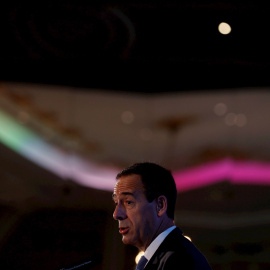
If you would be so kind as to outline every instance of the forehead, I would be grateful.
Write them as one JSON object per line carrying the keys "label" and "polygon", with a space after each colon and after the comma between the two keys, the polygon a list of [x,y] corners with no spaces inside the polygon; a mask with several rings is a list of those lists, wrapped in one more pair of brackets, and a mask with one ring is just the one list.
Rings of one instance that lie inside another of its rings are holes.
{"label": "forehead", "polygon": [[114,196],[118,196],[125,193],[131,193],[144,192],[144,188],[143,184],[141,180],[141,176],[134,174],[131,175],[123,176],[118,179],[115,185],[113,194]]}

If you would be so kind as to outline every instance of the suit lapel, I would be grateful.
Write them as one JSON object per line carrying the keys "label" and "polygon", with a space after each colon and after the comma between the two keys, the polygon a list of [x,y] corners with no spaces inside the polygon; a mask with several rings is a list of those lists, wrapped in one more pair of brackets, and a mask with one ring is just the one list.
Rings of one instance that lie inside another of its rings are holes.
{"label": "suit lapel", "polygon": [[170,232],[155,252],[152,257],[149,261],[144,269],[145,270],[159,269],[158,268],[164,258],[165,255],[171,245],[171,242],[174,241],[175,237],[181,235],[182,235],[182,231],[178,228],[177,227],[171,232]]}

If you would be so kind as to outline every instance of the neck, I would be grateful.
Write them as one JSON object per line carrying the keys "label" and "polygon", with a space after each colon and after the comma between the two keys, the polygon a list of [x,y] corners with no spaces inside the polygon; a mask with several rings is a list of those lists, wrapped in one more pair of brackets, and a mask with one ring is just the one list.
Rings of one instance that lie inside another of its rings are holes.
{"label": "neck", "polygon": [[143,251],[145,251],[149,245],[153,242],[156,237],[163,232],[174,225],[175,225],[173,220],[167,217],[160,220],[162,221],[160,222],[158,227],[157,228],[157,229],[153,235],[153,236],[150,241],[150,242],[145,245],[145,246],[140,249]]}

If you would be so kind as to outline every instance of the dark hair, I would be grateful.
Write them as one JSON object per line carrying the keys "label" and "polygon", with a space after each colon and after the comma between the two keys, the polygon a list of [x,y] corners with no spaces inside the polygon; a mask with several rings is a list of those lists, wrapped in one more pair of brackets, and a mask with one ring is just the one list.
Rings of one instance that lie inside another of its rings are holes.
{"label": "dark hair", "polygon": [[174,219],[174,213],[176,200],[177,196],[177,192],[175,182],[173,177],[170,171],[157,164],[148,162],[143,162],[141,163],[136,163],[117,174],[116,179],[119,179],[120,177],[135,174],[141,176],[142,182],[145,188],[145,194],[148,202],[152,202],[156,198],[163,195],[167,198],[168,205],[167,212],[168,217]]}

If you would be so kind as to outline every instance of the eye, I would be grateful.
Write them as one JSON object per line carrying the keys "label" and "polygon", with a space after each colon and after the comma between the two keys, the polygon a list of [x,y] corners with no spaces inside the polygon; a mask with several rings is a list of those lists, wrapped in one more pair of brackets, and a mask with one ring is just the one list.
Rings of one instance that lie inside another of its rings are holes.
{"label": "eye", "polygon": [[135,201],[130,200],[126,200],[125,203],[126,205],[130,207],[131,206],[133,206],[134,202]]}

